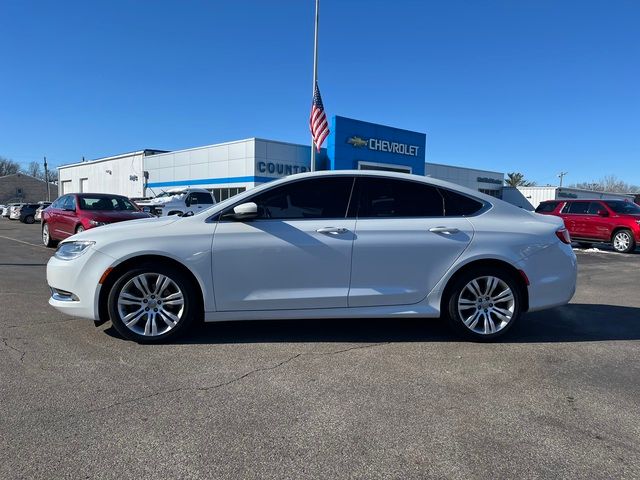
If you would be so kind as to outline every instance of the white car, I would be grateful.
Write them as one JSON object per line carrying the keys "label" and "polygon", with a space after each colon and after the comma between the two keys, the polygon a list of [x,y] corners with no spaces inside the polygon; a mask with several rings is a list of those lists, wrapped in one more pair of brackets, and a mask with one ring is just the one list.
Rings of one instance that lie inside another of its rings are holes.
{"label": "white car", "polygon": [[561,218],[532,213],[478,192],[446,182],[412,175],[367,171],[334,171],[299,174],[275,181],[233,197],[200,214],[129,221],[83,232],[62,241],[47,266],[47,280],[52,293],[49,303],[61,312],[102,322],[109,320],[124,337],[141,342],[163,341],[184,331],[195,318],[203,316],[206,321],[265,319],[409,317],[446,317],[455,329],[475,339],[494,339],[509,330],[523,313],[566,304],[575,293],[576,259]]}
{"label": "white car", "polygon": [[152,199],[148,200],[137,201],[136,204],[140,207],[142,211],[158,216],[176,215],[180,216],[189,213],[187,212],[197,213],[201,210],[208,209],[216,203],[214,197],[208,190],[200,188],[177,188],[164,191]]}

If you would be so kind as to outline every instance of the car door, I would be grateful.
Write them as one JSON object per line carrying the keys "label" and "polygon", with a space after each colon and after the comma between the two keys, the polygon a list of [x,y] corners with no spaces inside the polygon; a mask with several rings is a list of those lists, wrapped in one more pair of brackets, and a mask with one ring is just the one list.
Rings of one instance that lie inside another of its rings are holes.
{"label": "car door", "polygon": [[75,233],[75,229],[77,217],[76,208],[76,199],[75,195],[67,195],[64,202],[58,211],[57,218],[57,223],[56,238],[64,239],[74,234]]}
{"label": "car door", "polygon": [[568,203],[563,211],[565,214],[565,225],[569,231],[571,237],[588,239],[591,238],[588,233],[589,230],[587,226],[588,218],[589,201],[573,201]]}
{"label": "car door", "polygon": [[260,217],[249,221],[230,220],[221,215],[214,234],[212,264],[216,306],[217,311],[234,311],[327,308],[346,307],[351,267],[351,255],[354,237],[355,218],[346,218],[354,181],[353,177],[333,175],[300,180],[280,185],[259,193],[242,202],[256,202]]}
{"label": "car door", "polygon": [[[586,235],[590,238],[608,241],[611,237],[611,233],[609,213],[606,207],[600,202],[596,201],[592,201],[589,205],[586,218],[585,227]],[[598,214],[603,211],[606,212],[608,216],[602,216]]]}
{"label": "car door", "polygon": [[375,177],[358,177],[354,196],[357,200],[357,218],[352,259],[352,269],[348,302],[349,307],[370,307],[374,306],[414,304],[422,301],[468,246],[473,236],[473,226],[463,215],[464,205],[470,213],[479,210],[483,204],[468,197],[419,182]]}

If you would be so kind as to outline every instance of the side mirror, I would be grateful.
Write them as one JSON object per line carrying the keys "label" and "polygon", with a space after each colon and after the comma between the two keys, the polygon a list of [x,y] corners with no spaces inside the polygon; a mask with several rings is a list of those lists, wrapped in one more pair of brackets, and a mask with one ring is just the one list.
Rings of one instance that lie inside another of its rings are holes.
{"label": "side mirror", "polygon": [[601,217],[608,217],[609,215],[608,211],[606,210],[598,210],[597,214]]}
{"label": "side mirror", "polygon": [[237,220],[247,220],[257,218],[258,214],[258,208],[255,202],[248,202],[235,206],[232,213],[224,216],[230,218]]}

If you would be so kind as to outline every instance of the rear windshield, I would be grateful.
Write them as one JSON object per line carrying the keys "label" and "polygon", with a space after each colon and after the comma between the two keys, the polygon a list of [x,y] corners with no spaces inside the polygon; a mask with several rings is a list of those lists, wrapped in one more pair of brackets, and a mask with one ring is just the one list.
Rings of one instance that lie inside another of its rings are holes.
{"label": "rear windshield", "polygon": [[85,210],[98,211],[135,211],[139,210],[127,199],[122,197],[104,197],[79,197],[79,203],[80,209]]}
{"label": "rear windshield", "polygon": [[545,202],[538,205],[538,206],[535,210],[535,212],[539,213],[544,212],[553,212],[557,206],[560,202]]}
{"label": "rear windshield", "polygon": [[606,205],[610,208],[616,213],[621,214],[640,214],[640,206],[634,203],[623,201],[605,201]]}

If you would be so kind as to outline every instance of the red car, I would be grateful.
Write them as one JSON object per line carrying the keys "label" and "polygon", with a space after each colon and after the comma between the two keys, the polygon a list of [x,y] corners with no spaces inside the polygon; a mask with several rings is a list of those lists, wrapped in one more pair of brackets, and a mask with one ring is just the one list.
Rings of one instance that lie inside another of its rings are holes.
{"label": "red car", "polygon": [[632,252],[640,241],[640,206],[632,202],[621,200],[551,200],[542,202],[536,209],[537,213],[553,215],[561,217],[573,240],[577,241],[581,247],[589,247],[594,242],[602,242],[611,243],[616,252],[627,253]]}
{"label": "red car", "polygon": [[151,217],[151,215],[143,212],[132,202],[126,197],[117,195],[103,194],[81,193],[77,194],[68,194],[60,197],[47,208],[43,210],[41,219],[43,243],[48,247],[54,246],[57,242],[77,233],[91,228],[121,221]]}

